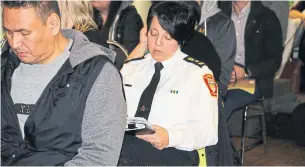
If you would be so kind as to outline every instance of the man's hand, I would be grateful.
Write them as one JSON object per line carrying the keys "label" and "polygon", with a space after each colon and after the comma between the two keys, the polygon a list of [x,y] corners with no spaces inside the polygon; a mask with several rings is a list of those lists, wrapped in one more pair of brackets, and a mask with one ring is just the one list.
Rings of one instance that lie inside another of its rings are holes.
{"label": "man's hand", "polygon": [[135,136],[146,141],[150,143],[155,147],[160,150],[161,150],[168,146],[169,144],[169,135],[167,130],[159,126],[155,126],[157,125],[153,126],[155,132],[154,134],[140,135]]}
{"label": "man's hand", "polygon": [[237,81],[241,79],[245,78],[245,72],[244,68],[243,68],[239,66],[234,65],[234,70],[232,71],[231,78],[230,82],[233,83],[236,81]]}

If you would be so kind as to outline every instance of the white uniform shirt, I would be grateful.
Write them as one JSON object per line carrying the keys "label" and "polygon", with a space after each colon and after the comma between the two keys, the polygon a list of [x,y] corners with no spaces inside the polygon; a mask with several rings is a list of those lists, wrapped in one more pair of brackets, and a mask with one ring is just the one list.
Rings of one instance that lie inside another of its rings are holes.
{"label": "white uniform shirt", "polygon": [[[154,96],[150,113],[148,120],[152,125],[157,125],[166,129],[169,134],[169,147],[174,147],[181,150],[191,151],[197,149],[216,144],[218,140],[218,113],[217,86],[211,72],[207,66],[199,67],[195,62],[189,62],[183,59],[187,57],[179,48],[171,59],[162,62],[164,67],[161,72],[161,77]],[[123,78],[124,88],[126,96],[128,116],[133,117],[136,112],[140,98],[144,90],[149,84],[154,73],[154,65],[156,62],[149,53],[144,59],[131,61],[125,64],[121,71]],[[192,61],[192,59],[187,60]]]}

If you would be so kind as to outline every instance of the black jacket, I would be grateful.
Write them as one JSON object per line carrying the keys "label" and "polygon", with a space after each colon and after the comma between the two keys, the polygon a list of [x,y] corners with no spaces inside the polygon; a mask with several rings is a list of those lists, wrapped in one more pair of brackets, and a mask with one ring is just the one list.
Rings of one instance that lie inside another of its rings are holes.
{"label": "black jacket", "polygon": [[25,134],[25,138],[23,139],[18,122],[17,111],[10,95],[11,84],[11,80],[14,70],[20,65],[20,60],[15,56],[9,55],[9,49],[1,55],[1,115],[1,165],[40,165],[46,165],[50,166],[57,165],[62,165],[73,158],[77,153],[77,149],[80,148],[82,142],[81,131],[82,120],[87,97],[95,80],[99,74],[105,62],[109,61],[105,56],[98,56],[87,60],[80,64],[72,68],[69,58],[45,89],[34,107],[26,122],[24,130]]}
{"label": "black jacket", "polygon": [[140,39],[140,31],[143,27],[143,23],[141,18],[136,9],[134,6],[128,6],[128,7],[121,11],[117,26],[115,26],[115,32],[114,30],[115,36],[115,40],[127,49],[128,53],[131,53],[138,44]]}
{"label": "black jacket", "polygon": [[195,31],[193,35],[187,43],[182,47],[181,51],[189,56],[190,56],[205,63],[213,73],[216,80],[218,81],[219,76],[221,71],[221,62],[220,58],[211,42],[210,41],[206,36],[196,31]]}
{"label": "black jacket", "polygon": [[[123,1],[119,9],[116,14],[117,16],[113,19],[115,20],[111,23],[111,27],[106,27],[108,26],[103,27],[100,29],[103,40],[114,42],[121,44],[128,53],[131,53],[136,46],[138,45],[140,38],[140,30],[142,29],[143,25],[143,24],[142,20],[135,7],[131,5],[129,1]],[[114,49],[110,47],[113,51]]]}
{"label": "black jacket", "polygon": [[[281,64],[283,47],[282,46],[282,32],[280,23],[276,15],[270,8],[264,7],[260,1],[251,1],[251,9],[247,20],[245,32],[245,67],[247,72],[252,75],[253,78],[255,78],[260,92],[264,97],[268,98],[272,97],[273,93],[273,80],[276,72]],[[220,8],[230,17],[232,13],[232,2],[222,1],[220,4]]]}

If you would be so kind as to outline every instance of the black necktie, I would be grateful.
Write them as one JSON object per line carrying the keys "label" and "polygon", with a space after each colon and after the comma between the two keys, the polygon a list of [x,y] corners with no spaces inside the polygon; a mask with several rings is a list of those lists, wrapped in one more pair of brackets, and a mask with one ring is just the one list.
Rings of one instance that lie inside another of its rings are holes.
{"label": "black necktie", "polygon": [[158,84],[160,80],[160,72],[163,68],[163,67],[162,63],[158,62],[156,63],[155,64],[155,72],[149,84],[143,92],[140,99],[137,110],[135,116],[136,117],[141,117],[147,119],[148,119],[151,108],[152,103],[155,92]]}

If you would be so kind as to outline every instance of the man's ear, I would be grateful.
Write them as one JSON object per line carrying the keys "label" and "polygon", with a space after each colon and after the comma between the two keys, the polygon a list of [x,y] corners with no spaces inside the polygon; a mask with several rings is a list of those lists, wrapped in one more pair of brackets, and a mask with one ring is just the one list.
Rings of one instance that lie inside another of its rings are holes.
{"label": "man's ear", "polygon": [[53,13],[47,18],[46,24],[48,28],[49,27],[51,29],[52,35],[57,35],[59,33],[61,25],[59,16],[57,14]]}

